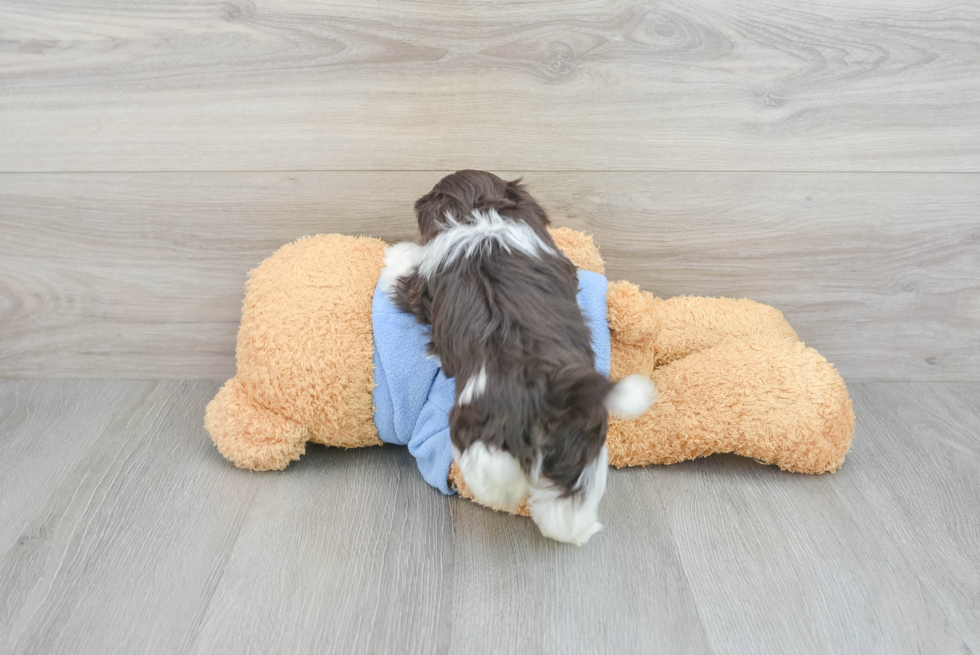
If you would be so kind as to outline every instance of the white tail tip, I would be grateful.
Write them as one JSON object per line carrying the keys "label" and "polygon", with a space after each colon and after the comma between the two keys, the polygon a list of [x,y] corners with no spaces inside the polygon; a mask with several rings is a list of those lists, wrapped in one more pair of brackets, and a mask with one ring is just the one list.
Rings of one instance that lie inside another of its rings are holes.
{"label": "white tail tip", "polygon": [[605,399],[605,405],[612,414],[622,418],[634,418],[641,415],[656,402],[657,394],[655,386],[648,378],[642,375],[636,374],[627,377],[616,384]]}

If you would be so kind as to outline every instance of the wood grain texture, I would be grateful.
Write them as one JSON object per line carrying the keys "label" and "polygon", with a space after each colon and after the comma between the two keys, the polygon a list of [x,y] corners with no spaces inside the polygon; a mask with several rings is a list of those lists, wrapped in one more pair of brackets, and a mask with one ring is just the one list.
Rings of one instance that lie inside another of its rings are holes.
{"label": "wood grain texture", "polygon": [[[130,378],[0,381],[0,653],[466,653],[980,653],[980,382],[980,349],[980,5],[941,0],[768,2],[543,0],[500,3],[201,0],[5,0],[0,7],[0,378]],[[531,522],[444,497],[425,485],[405,449],[330,450],[316,446],[284,473],[256,474],[236,470],[219,457],[202,428],[203,407],[234,369],[234,345],[246,272],[284,243],[314,233],[370,234],[393,242],[415,236],[410,204],[446,172],[468,166],[525,178],[560,223],[596,234],[611,279],[626,278],[655,293],[742,296],[772,304],[846,376],[854,401],[858,432],[844,468],[834,476],[795,476],[731,456],[613,473],[601,511],[605,530],[581,550],[542,539]]]}
{"label": "wood grain texture", "polygon": [[[962,385],[887,385],[862,388],[855,409],[873,417],[887,415],[894,417],[886,424],[870,422],[868,459],[885,463],[883,467],[863,467],[854,473],[855,485],[865,489],[864,495],[884,526],[883,540],[899,545],[918,583],[907,587],[906,593],[919,593],[928,603],[929,616],[935,619],[923,651],[967,652],[964,646],[974,653],[980,644],[976,626],[980,625],[980,568],[977,564],[980,539],[980,510],[967,510],[980,495],[980,384]],[[948,633],[948,626],[971,638],[959,642]]]}
{"label": "wood grain texture", "polygon": [[[714,651],[718,653],[775,652],[781,651],[851,653],[974,652],[980,639],[980,569],[976,557],[978,481],[980,477],[978,413],[953,400],[956,393],[980,395],[979,385],[861,384],[851,385],[859,431],[843,469],[832,476],[807,477],[781,474],[732,455],[723,465],[716,458],[664,469],[655,481],[663,501],[672,507],[668,521],[676,539],[689,546],[679,551]],[[724,466],[724,490],[719,483],[719,466]],[[737,575],[717,575],[719,571],[738,571]]]}
{"label": "wood grain texture", "polygon": [[[59,480],[69,475],[76,467],[78,462],[103,434],[116,413],[138,401],[148,384],[115,380],[96,380],[84,383],[67,381],[27,383],[0,381],[0,471],[0,504],[6,517],[0,524],[0,552],[6,552],[15,545],[22,546],[45,534],[49,527],[41,523],[36,534],[26,527],[35,512],[49,500],[52,480]],[[63,435],[60,440],[51,435]]]}
{"label": "wood grain texture", "polygon": [[[528,173],[525,180],[560,223],[592,233],[605,258],[610,279],[628,279],[663,297],[685,294],[752,298],[779,307],[804,339],[836,364],[847,379],[977,380],[980,373],[980,174],[648,173]],[[226,378],[234,374],[234,348],[246,272],[281,245],[303,235],[327,232],[374,235],[392,242],[413,237],[415,228],[410,205],[444,173],[216,173],[0,175],[0,377]]]}
{"label": "wood grain texture", "polygon": [[[130,383],[130,398],[113,412],[112,419],[89,449],[74,458],[71,469],[63,476],[35,464],[32,468],[47,496],[42,504],[26,515],[24,505],[5,505],[3,520],[28,518],[22,537],[0,557],[0,574],[5,610],[0,616],[0,638],[4,652],[33,653],[107,653],[142,652],[146,643],[161,652],[186,652],[240,530],[261,477],[239,475],[215,462],[213,449],[202,434],[203,402],[218,389],[216,383]],[[75,429],[41,431],[46,415],[33,412],[26,427],[34,426],[34,438],[49,448],[60,447],[73,436]],[[67,388],[63,383],[46,383],[48,393],[98,405],[104,401],[90,397],[85,388],[94,383],[82,380]]]}
{"label": "wood grain texture", "polygon": [[980,383],[855,383],[852,388],[859,430],[843,470],[831,476],[796,476],[729,455],[669,466],[614,471],[600,512],[605,529],[582,549],[543,540],[529,520],[495,513],[458,498],[446,498],[424,484],[405,448],[344,451],[315,447],[285,472],[258,474],[236,470],[218,456],[200,425],[202,408],[218,387],[214,382],[30,381],[0,381],[0,651],[12,653],[139,653],[343,652],[470,653],[531,652],[650,653],[968,653],[980,650],[980,499]]}
{"label": "wood grain texture", "polygon": [[[316,446],[284,475],[263,476],[261,489],[253,503],[241,535],[229,557],[219,586],[208,600],[208,610],[190,652],[203,654],[222,653],[446,653],[451,631],[451,583],[453,567],[453,531],[448,499],[425,483],[407,449],[390,447],[345,451]],[[226,466],[215,453],[210,463]]]}
{"label": "wood grain texture", "polygon": [[980,171],[980,9],[976,4],[929,0],[853,2],[830,0],[784,4],[767,2],[590,0],[498,3],[420,2],[379,3],[297,0],[215,2],[211,0],[129,3],[88,0],[7,0],[0,9],[0,116],[0,171],[325,170],[482,168],[536,170],[775,170]]}
{"label": "wood grain texture", "polygon": [[611,477],[600,514],[605,530],[583,547],[576,548],[543,539],[531,520],[494,512],[463,500],[453,503],[455,540],[451,652],[486,653],[648,653],[653,652],[712,653],[708,634],[692,592],[679,550],[686,547],[675,540],[666,522],[666,509],[650,483],[657,471],[645,470],[641,476],[627,470],[624,476],[617,470]]}

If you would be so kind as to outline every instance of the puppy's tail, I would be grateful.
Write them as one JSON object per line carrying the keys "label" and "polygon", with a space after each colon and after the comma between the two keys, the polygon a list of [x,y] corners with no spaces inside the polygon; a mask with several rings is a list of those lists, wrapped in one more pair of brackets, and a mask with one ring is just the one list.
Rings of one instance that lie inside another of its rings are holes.
{"label": "puppy's tail", "polygon": [[605,398],[604,403],[609,412],[620,418],[634,418],[643,414],[656,402],[657,396],[656,389],[650,379],[643,375],[635,374],[627,377],[615,384]]}

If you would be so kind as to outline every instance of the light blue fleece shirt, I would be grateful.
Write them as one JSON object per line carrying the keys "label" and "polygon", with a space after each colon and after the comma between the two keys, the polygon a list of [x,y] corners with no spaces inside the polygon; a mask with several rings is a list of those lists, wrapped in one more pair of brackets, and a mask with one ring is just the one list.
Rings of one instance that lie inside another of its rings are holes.
{"label": "light blue fleece shirt", "polygon": [[[430,328],[417,323],[413,315],[398,310],[380,288],[376,288],[372,309],[374,348],[375,387],[373,391],[374,419],[380,439],[386,443],[408,446],[425,480],[445,494],[456,493],[449,486],[448,478],[452,457],[448,417],[455,400],[455,378],[447,378],[436,360],[426,357]],[[606,312],[607,280],[603,275],[579,270],[577,300],[591,332],[591,344],[594,351],[596,370],[608,377],[610,366],[610,336]]]}

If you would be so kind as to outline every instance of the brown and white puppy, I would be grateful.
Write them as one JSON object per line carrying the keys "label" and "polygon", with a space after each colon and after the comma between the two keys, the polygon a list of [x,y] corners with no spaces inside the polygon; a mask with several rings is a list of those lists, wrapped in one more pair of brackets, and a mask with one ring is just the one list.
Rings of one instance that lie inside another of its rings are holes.
{"label": "brown and white puppy", "polygon": [[513,507],[530,493],[529,511],[544,535],[580,545],[602,527],[597,520],[598,503],[605,489],[608,464],[605,444],[609,410],[628,415],[641,413],[652,403],[653,387],[645,377],[633,376],[615,386],[595,370],[589,331],[577,302],[577,269],[558,249],[547,230],[550,221],[545,211],[518,181],[507,182],[488,172],[463,170],[446,177],[415,203],[422,244],[404,243],[388,248],[381,283],[398,307],[414,314],[418,321],[431,326],[430,354],[439,359],[446,375],[456,380],[456,401],[449,420],[454,457],[477,500],[492,506]]}

